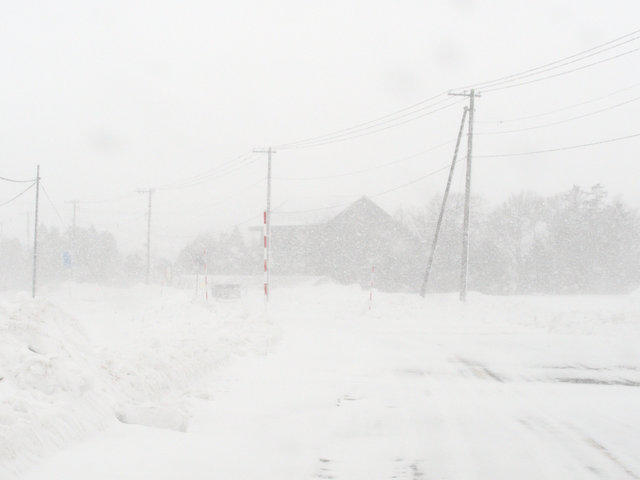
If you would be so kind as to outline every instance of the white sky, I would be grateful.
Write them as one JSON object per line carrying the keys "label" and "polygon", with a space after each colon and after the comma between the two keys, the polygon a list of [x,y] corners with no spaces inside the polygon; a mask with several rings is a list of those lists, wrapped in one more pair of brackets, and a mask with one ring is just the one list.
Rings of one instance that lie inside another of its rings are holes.
{"label": "white sky", "polygon": [[[112,230],[125,252],[144,246],[146,198],[132,192],[198,174],[251,149],[325,133],[398,110],[448,88],[489,79],[552,61],[638,29],[639,1],[470,0],[275,2],[115,1],[107,2],[61,0],[54,2],[5,2],[0,26],[1,96],[1,176],[32,177],[37,163],[41,165],[43,181],[65,222],[71,222],[70,199],[99,200],[132,195],[119,201],[80,205],[78,223]],[[473,191],[495,201],[523,188],[548,193],[601,181],[614,194],[640,206],[638,139],[593,148],[529,157],[475,160],[473,174]],[[262,158],[233,174],[193,188],[157,192],[154,199],[154,253],[173,256],[190,235],[203,230],[224,229],[264,209],[264,185],[240,191],[265,176],[266,160]],[[274,157],[274,177],[322,176],[362,169],[410,155],[456,136],[462,106],[384,132],[326,146],[278,152]],[[638,53],[552,80],[485,95],[477,101],[476,132],[505,127],[480,122],[533,114],[587,100],[639,82]],[[453,147],[445,147],[420,157],[361,175],[313,181],[273,181],[273,205],[286,209],[310,208],[343,202],[366,193],[370,195],[409,181],[449,162]],[[519,151],[575,144],[640,132],[637,121],[640,101],[577,121],[522,133],[476,137],[476,154]],[[375,199],[391,212],[400,205],[415,206],[444,188],[445,172]],[[32,193],[0,211],[4,233],[25,238],[26,210],[31,210]],[[640,86],[599,102],[544,118],[510,125],[522,127],[566,118],[640,96]],[[51,225],[60,224],[50,205],[43,203],[43,221]],[[20,186],[2,183],[0,202],[18,192]],[[238,195],[221,204],[213,205],[232,194]],[[461,168],[455,186],[461,186]]]}

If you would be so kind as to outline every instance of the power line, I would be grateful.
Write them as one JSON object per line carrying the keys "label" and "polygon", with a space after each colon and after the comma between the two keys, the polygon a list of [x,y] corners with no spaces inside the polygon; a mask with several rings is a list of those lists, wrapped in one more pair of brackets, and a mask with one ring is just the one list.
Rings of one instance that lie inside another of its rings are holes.
{"label": "power line", "polygon": [[22,183],[35,182],[36,179],[35,178],[29,179],[13,179],[5,177],[1,177],[0,175],[0,180],[16,183]]}
{"label": "power line", "polygon": [[[447,97],[442,92],[416,104],[404,108],[383,116],[345,128],[337,130],[321,135],[310,137],[296,141],[279,145],[273,148],[284,149],[294,148],[301,144],[313,143],[327,140],[337,136],[351,135],[357,131],[374,128],[380,125],[392,122],[423,111],[438,105],[446,101]],[[444,97],[439,101],[429,105],[423,105],[441,96]]]}
{"label": "power line", "polygon": [[79,203],[88,204],[93,204],[114,203],[125,199],[132,198],[137,195],[134,193],[127,193],[129,194],[124,194],[117,197],[95,200],[79,200]]}
{"label": "power line", "polygon": [[[236,188],[234,193],[226,196],[221,197],[216,201],[212,203],[202,205],[202,207],[194,211],[190,211],[190,214],[199,213],[203,211],[224,203],[234,198],[244,194],[244,193],[252,188],[265,182],[266,178],[264,177],[257,181],[242,187]],[[169,214],[183,213],[185,209],[177,209],[169,211],[165,210],[161,210],[159,213],[164,215]]]}
{"label": "power line", "polygon": [[611,61],[636,52],[640,50],[640,47],[638,47],[607,58],[565,71],[526,81],[509,85],[483,90],[483,93],[488,93],[508,89],[533,83],[561,76],[585,69],[599,64]]}
{"label": "power line", "polygon": [[179,180],[157,186],[156,189],[161,190],[167,190],[175,188],[181,188],[180,185],[194,183],[192,182],[197,182],[217,173],[221,170],[223,170],[227,168],[237,161],[241,163],[252,156],[252,152],[250,151],[239,155],[231,159],[227,160],[212,168],[195,175]]}
{"label": "power line", "polygon": [[633,138],[640,136],[640,133],[608,139],[582,144],[560,147],[526,152],[495,154],[476,155],[476,157],[483,158],[497,158],[504,157],[521,156],[552,152],[568,150],[615,142]]}
{"label": "power line", "polygon": [[[411,181],[395,186],[391,188],[368,196],[374,198],[387,194],[422,181],[425,179],[443,171],[449,167],[449,163],[443,166]],[[347,202],[341,202],[341,203],[328,206],[302,210],[288,211],[275,211],[272,213],[281,214],[293,214],[306,213],[331,209],[349,205],[352,201]]]}
{"label": "power line", "polygon": [[[165,191],[170,190],[188,188],[202,184],[210,180],[224,177],[233,173],[257,161],[248,161],[253,153],[249,152],[238,156],[222,163],[216,167],[184,179],[174,182],[161,185],[157,189]],[[82,200],[78,203],[89,204],[94,204],[113,203],[134,197],[137,193],[130,193],[111,198],[94,200]],[[111,210],[98,212],[99,213],[110,213]],[[241,160],[237,165],[232,165],[232,163]],[[89,210],[95,213],[97,210]],[[128,212],[121,211],[123,214]],[[243,159],[242,157],[248,157]]]}
{"label": "power line", "polygon": [[460,103],[460,101],[456,100],[436,109],[428,111],[419,115],[407,119],[403,121],[370,131],[366,131],[349,136],[337,136],[334,138],[315,143],[304,144],[297,146],[280,148],[283,149],[297,149],[314,147],[351,140],[357,138],[370,135],[406,124],[425,117],[434,113],[447,109]]}
{"label": "power line", "polygon": [[[440,99],[443,92],[419,102],[371,120],[346,128],[280,145],[281,149],[308,148],[345,141],[373,134],[411,122],[453,106],[459,102],[447,102],[447,97]],[[564,75],[619,58],[637,52],[640,48],[630,50],[567,70],[540,77],[540,75],[595,56],[640,39],[638,36],[634,37],[640,30],[630,33],[583,51],[543,65],[475,85],[488,87],[487,92],[497,91],[537,82]],[[256,162],[250,152],[221,163],[213,168],[187,178],[159,186],[158,189],[169,190],[193,187],[215,179],[230,175]],[[481,158],[529,155],[581,148],[633,138],[640,134],[631,135],[582,144],[527,152],[481,155],[477,156]],[[483,133],[487,134],[510,133],[535,129],[567,122],[593,115],[637,101],[640,97],[639,97],[591,112],[555,122],[518,129]],[[427,150],[414,155],[373,167],[345,173],[315,177],[291,178],[279,178],[283,180],[314,180],[355,175],[399,163],[427,152]],[[413,180],[370,196],[375,197],[386,194],[416,183],[447,168],[448,165]],[[550,112],[519,118],[527,119],[550,114],[590,102],[587,101]],[[344,203],[321,208],[280,213],[298,213],[328,209],[344,205]],[[64,224],[62,217],[43,186],[43,191],[59,219]],[[25,193],[36,184],[32,183],[29,187],[0,206],[7,205]],[[34,179],[22,180],[0,177],[4,181],[20,183],[34,182]],[[114,200],[101,200],[85,203],[106,203],[133,196],[128,195]],[[209,208],[240,194],[236,193],[205,208]],[[446,145],[449,141],[432,148]],[[537,77],[525,81],[528,77]]]}
{"label": "power line", "polygon": [[0,203],[0,207],[7,205],[11,203],[31,189],[35,185],[35,181],[31,184],[27,188],[16,195],[10,199],[2,203]]}
{"label": "power line", "polygon": [[486,135],[505,134],[514,133],[538,129],[556,125],[566,123],[591,116],[623,106],[640,100],[640,96],[635,98],[613,105],[580,115],[557,121],[544,124],[509,130],[500,130],[481,132],[477,132],[476,135]]}
{"label": "power line", "polygon": [[373,166],[369,168],[337,174],[331,175],[311,177],[274,177],[275,180],[290,180],[288,181],[315,180],[337,178],[355,175],[375,170],[400,163],[420,156],[424,154],[450,144],[456,139],[452,139],[447,141],[446,141],[422,151],[393,161],[378,165]]}
{"label": "power line", "polygon": [[[574,149],[619,141],[640,136],[640,132],[631,135],[582,144],[534,151],[502,154],[492,154],[476,155],[477,158],[492,158],[518,156],[530,155],[544,153]],[[404,183],[383,191],[368,196],[372,198],[384,195],[419,182],[448,168],[448,164],[409,182]],[[272,213],[281,214],[294,214],[307,213],[332,209],[349,205],[352,202],[342,202],[337,204],[309,209],[289,211],[275,211]]]}
{"label": "power line", "polygon": [[246,152],[231,159],[227,160],[212,168],[191,176],[178,181],[172,182],[158,186],[157,189],[169,189],[176,185],[197,181],[208,175],[210,175],[217,172],[221,169],[225,168],[234,162],[244,160],[252,152]]}
{"label": "power line", "polygon": [[253,214],[252,216],[242,221],[235,224],[234,223],[234,227],[238,227],[246,224],[257,219],[260,219],[262,215],[263,214]]}
{"label": "power line", "polygon": [[[175,182],[166,183],[156,187],[156,190],[170,190],[188,188],[202,184],[210,180],[221,178],[237,171],[244,167],[253,163],[258,160],[249,161],[253,152],[247,152],[224,162],[213,168]],[[95,200],[82,200],[78,202],[86,204],[92,204],[113,203],[134,197],[137,193],[133,192],[115,197]],[[238,162],[236,166],[232,164]]]}
{"label": "power line", "polygon": [[63,227],[69,227],[63,219],[55,205],[50,197],[44,184],[41,182],[42,191],[56,214],[60,222]]}
{"label": "power line", "polygon": [[515,73],[507,75],[483,82],[458,87],[457,90],[473,88],[481,88],[493,83],[514,78],[515,77],[555,65],[593,51],[637,34],[640,33],[640,28],[631,32],[590,48],[562,58],[534,67]]}
{"label": "power line", "polygon": [[136,213],[130,209],[102,209],[88,208],[84,207],[80,212],[91,214],[91,215],[118,216],[118,218],[137,218],[141,215],[145,215],[147,214]]}
{"label": "power line", "polygon": [[222,178],[238,171],[258,161],[258,158],[252,158],[249,156],[242,160],[236,165],[226,165],[225,167],[221,167],[217,170],[205,175],[202,175],[200,179],[180,184],[176,183],[171,186],[158,187],[163,191],[172,190],[177,190],[194,187],[215,179]]}
{"label": "power line", "polygon": [[476,120],[476,123],[491,124],[497,123],[498,124],[515,122],[537,118],[554,114],[573,108],[595,102],[609,97],[621,92],[629,90],[638,86],[640,86],[640,82],[638,82],[626,87],[618,89],[601,96],[576,103],[552,110],[530,115],[506,119],[492,120]]}
{"label": "power line", "polygon": [[[636,40],[640,37],[629,38],[640,33],[640,28],[629,33],[579,52],[538,66],[483,82],[468,85],[458,88],[462,89],[495,86],[501,82],[506,83],[517,81],[526,75],[530,76],[565,66],[576,61],[585,59]],[[327,140],[335,136],[342,137],[348,136],[343,140],[348,140],[349,135],[362,128],[376,128],[375,123],[383,120],[392,122],[398,119],[392,118],[401,113],[413,110],[419,107],[426,108],[425,104],[446,94],[446,90],[426,99],[390,113],[346,128],[336,130],[320,135],[308,137],[296,141],[280,144],[275,147],[280,149],[299,148],[303,145],[308,146],[318,146],[330,143]],[[527,82],[496,88],[487,91],[495,91],[505,88],[509,88],[563,75],[635,52],[633,50],[603,60],[568,71],[538,79],[534,79]],[[417,112],[409,112],[410,115]]]}
{"label": "power line", "polygon": [[443,166],[411,181],[372,195],[369,196],[373,198],[384,195],[403,188],[414,184],[420,182],[425,179],[441,172],[449,168],[449,163]]}
{"label": "power line", "polygon": [[[169,190],[175,190],[193,187],[214,179],[222,178],[236,172],[249,165],[255,163],[258,159],[254,159],[248,162],[249,159],[245,159],[240,164],[232,166],[228,165],[222,173],[214,172],[206,174],[199,174],[201,179],[180,185],[176,182],[171,184],[164,184],[164,186],[158,188],[164,191]],[[100,204],[101,203],[110,203],[129,198],[135,196],[135,193],[131,193],[123,196],[115,197],[111,199],[97,200],[90,201],[84,200],[80,203]],[[103,214],[111,211],[102,211]],[[220,164],[217,168],[222,169]],[[219,173],[216,176],[215,173]]]}
{"label": "power line", "polygon": [[483,91],[490,91],[487,89],[496,87],[500,85],[508,84],[517,81],[534,76],[566,66],[574,63],[583,61],[587,59],[601,54],[608,51],[638,40],[640,37],[634,37],[617,44],[586,55],[581,56],[568,61],[555,62],[556,65],[545,68],[541,68],[528,73],[515,76],[513,78],[492,82],[483,86],[482,85]]}

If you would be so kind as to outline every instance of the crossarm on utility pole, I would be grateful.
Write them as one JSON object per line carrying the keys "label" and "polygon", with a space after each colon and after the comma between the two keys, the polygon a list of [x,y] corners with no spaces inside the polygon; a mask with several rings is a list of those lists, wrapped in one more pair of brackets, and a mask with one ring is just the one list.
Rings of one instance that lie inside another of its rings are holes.
{"label": "crossarm on utility pole", "polygon": [[431,268],[434,258],[445,209],[450,190],[460,144],[465,121],[468,111],[468,107],[464,107],[456,143],[445,190],[443,196],[440,211],[428,260],[423,281],[420,292],[421,296],[425,296]]}

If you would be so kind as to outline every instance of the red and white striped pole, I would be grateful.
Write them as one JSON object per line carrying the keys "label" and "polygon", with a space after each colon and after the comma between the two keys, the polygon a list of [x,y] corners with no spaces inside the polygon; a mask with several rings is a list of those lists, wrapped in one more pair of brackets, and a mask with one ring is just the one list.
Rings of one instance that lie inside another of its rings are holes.
{"label": "red and white striped pole", "polygon": [[374,277],[375,267],[373,264],[371,268],[370,287],[369,306],[369,310],[373,309],[372,308],[373,295],[374,281]]}
{"label": "red and white striped pole", "polygon": [[204,279],[205,297],[205,301],[208,302],[208,281],[207,260],[207,251],[205,247],[204,252]]}
{"label": "red and white striped pole", "polygon": [[264,293],[265,303],[268,303],[269,299],[269,282],[268,259],[268,243],[267,220],[267,213],[265,210],[263,213],[263,231],[264,253]]}

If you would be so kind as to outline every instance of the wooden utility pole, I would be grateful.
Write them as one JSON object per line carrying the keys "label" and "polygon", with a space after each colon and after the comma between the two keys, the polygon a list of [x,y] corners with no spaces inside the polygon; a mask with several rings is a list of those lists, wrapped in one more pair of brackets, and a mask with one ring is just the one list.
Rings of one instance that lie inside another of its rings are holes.
{"label": "wooden utility pole", "polygon": [[76,220],[77,208],[79,201],[77,200],[71,200],[66,202],[67,203],[72,204],[73,208],[72,231],[75,236],[76,224]]}
{"label": "wooden utility pole", "polygon": [[443,197],[440,211],[435,230],[434,236],[422,286],[420,292],[423,297],[425,296],[428,282],[436,249],[445,209],[451,185],[462,135],[464,125],[469,109],[465,106],[463,113],[455,146],[454,153]]}
{"label": "wooden utility pole", "polygon": [[449,93],[450,95],[469,96],[469,115],[468,132],[467,155],[467,162],[465,186],[464,221],[463,222],[463,238],[460,282],[460,300],[464,302],[466,300],[468,277],[469,236],[470,210],[471,178],[472,155],[473,133],[473,126],[475,98],[481,96],[475,92],[472,88],[469,92],[457,93]]}
{"label": "wooden utility pole", "polygon": [[277,152],[270,147],[266,150],[254,150],[255,153],[267,153],[267,194],[265,216],[266,230],[265,234],[266,250],[265,267],[266,271],[265,290],[265,299],[268,303],[270,294],[270,278],[271,262],[270,258],[271,244],[271,189],[272,167],[272,154]]}
{"label": "wooden utility pole", "polygon": [[34,237],[33,252],[33,259],[32,282],[32,298],[35,298],[36,291],[37,269],[37,245],[38,223],[39,199],[40,170],[40,166],[38,164],[36,175],[36,184],[35,207]]}
{"label": "wooden utility pole", "polygon": [[71,235],[71,266],[72,278],[76,279],[75,278],[75,264],[77,260],[77,245],[76,226],[77,208],[80,200],[73,200],[65,202],[73,205],[73,210],[72,226]]}
{"label": "wooden utility pole", "polygon": [[150,284],[150,272],[151,250],[151,223],[152,201],[152,196],[155,190],[153,188],[149,188],[145,190],[138,190],[138,193],[144,193],[148,194],[148,200],[147,223],[147,232],[146,255],[146,273],[145,280],[146,284]]}

